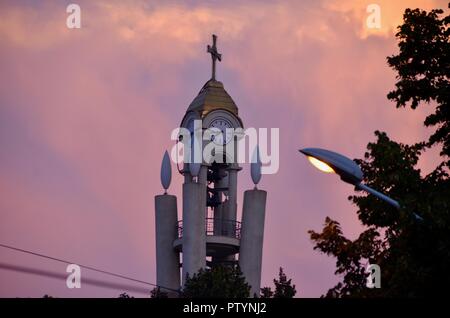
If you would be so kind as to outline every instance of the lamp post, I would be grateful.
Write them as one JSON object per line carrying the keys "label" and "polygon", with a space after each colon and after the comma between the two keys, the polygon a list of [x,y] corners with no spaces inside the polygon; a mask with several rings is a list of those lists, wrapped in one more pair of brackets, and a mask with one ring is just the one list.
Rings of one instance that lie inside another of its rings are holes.
{"label": "lamp post", "polygon": [[[327,173],[337,173],[343,181],[353,185],[358,189],[363,190],[377,197],[398,209],[401,208],[400,204],[395,200],[377,191],[362,183],[363,178],[363,174],[359,166],[352,160],[342,155],[328,150],[317,148],[307,148],[299,150],[300,152],[307,156],[308,160],[318,169]],[[416,219],[422,220],[424,219],[415,213],[413,213]]]}

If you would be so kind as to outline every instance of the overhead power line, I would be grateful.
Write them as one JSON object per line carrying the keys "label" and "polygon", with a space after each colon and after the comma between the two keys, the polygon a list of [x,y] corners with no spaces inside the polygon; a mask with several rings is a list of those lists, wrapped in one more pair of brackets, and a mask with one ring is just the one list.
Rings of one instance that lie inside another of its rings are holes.
{"label": "overhead power line", "polygon": [[57,258],[43,254],[31,251],[0,243],[0,247],[16,251],[43,258],[47,259],[66,264],[75,264],[83,268],[96,272],[127,280],[147,285],[161,288],[162,289],[179,293],[179,290],[174,289],[141,280],[108,271],[85,265],[76,262],[68,261],[63,259]]}

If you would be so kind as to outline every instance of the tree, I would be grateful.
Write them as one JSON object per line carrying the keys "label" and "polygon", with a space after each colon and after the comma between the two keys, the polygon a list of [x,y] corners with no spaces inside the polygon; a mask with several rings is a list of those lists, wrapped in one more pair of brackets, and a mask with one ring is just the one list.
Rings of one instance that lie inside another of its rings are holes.
{"label": "tree", "polygon": [[131,298],[135,298],[131,296],[125,292],[123,293],[121,293],[118,298],[124,298],[126,299]]}
{"label": "tree", "polygon": [[292,279],[287,279],[287,277],[283,271],[283,270],[280,266],[279,273],[279,278],[278,280],[274,279],[275,288],[274,297],[275,298],[292,298],[296,295],[296,290],[295,285],[292,285]]}
{"label": "tree", "polygon": [[280,267],[279,272],[279,278],[273,280],[275,287],[274,293],[270,287],[265,287],[261,288],[261,298],[293,298],[296,293],[296,286],[292,284],[292,279],[288,279],[284,272],[282,267]]}
{"label": "tree", "polygon": [[242,298],[249,297],[250,292],[250,288],[239,268],[235,266],[214,266],[216,267],[205,269],[201,269],[191,277],[187,276],[181,296],[185,298]]}
{"label": "tree", "polygon": [[274,293],[270,287],[265,287],[261,288],[261,293],[260,297],[263,298],[273,298]]}
{"label": "tree", "polygon": [[441,155],[450,156],[450,56],[450,15],[440,18],[443,13],[441,9],[432,10],[428,13],[419,9],[406,9],[404,16],[404,23],[399,28],[399,32],[395,35],[399,40],[399,54],[387,58],[388,63],[397,73],[396,89],[388,93],[388,98],[396,102],[396,108],[409,106],[413,109],[417,108],[423,102],[427,103],[434,102],[436,106],[434,113],[426,117],[424,122],[425,126],[436,126],[436,130],[429,139],[427,146],[431,146],[440,143],[443,147]]}
{"label": "tree", "polygon": [[159,286],[152,289],[150,295],[151,298],[168,298],[168,293],[161,290]]}
{"label": "tree", "polygon": [[[402,203],[402,210],[397,210],[372,196],[355,195],[348,198],[358,207],[358,218],[367,229],[355,240],[346,239],[337,221],[326,218],[322,232],[308,231],[316,249],[336,258],[336,273],[344,279],[328,291],[327,297],[381,297],[430,296],[447,294],[450,277],[447,272],[450,267],[450,192],[449,166],[450,144],[450,35],[449,30],[450,16],[443,16],[443,10],[432,10],[428,12],[418,9],[406,9],[404,16],[404,22],[398,29],[399,53],[387,58],[389,66],[397,72],[396,88],[388,94],[388,98],[396,103],[396,108],[409,106],[414,109],[427,103],[435,106],[434,113],[425,118],[424,126],[435,126],[436,130],[427,140],[408,145],[392,141],[385,132],[375,131],[376,141],[369,144],[363,159],[355,160],[360,166],[364,174],[364,180],[369,186],[379,189]],[[430,174],[422,176],[417,164],[424,151],[434,146],[441,146],[441,162]],[[366,287],[365,266],[370,263],[379,265],[381,269],[381,289],[370,289]],[[413,212],[419,214],[424,220],[415,219]]]}

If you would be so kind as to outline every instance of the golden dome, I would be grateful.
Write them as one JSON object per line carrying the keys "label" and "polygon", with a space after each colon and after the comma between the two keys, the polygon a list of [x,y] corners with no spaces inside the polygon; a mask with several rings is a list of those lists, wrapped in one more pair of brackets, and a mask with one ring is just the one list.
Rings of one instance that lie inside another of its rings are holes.
{"label": "golden dome", "polygon": [[211,79],[203,86],[196,98],[192,101],[187,110],[187,112],[194,111],[198,112],[202,119],[211,111],[220,109],[228,111],[238,117],[238,109],[235,103],[229,94],[225,90],[223,84],[219,81]]}

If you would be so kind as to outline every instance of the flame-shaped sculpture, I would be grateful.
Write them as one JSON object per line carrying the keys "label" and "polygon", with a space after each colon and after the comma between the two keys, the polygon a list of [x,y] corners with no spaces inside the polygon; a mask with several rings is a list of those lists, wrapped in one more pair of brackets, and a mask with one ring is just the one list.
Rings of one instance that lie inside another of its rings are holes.
{"label": "flame-shaped sculpture", "polygon": [[164,189],[165,189],[165,193],[167,193],[167,189],[170,187],[172,173],[171,172],[171,167],[170,158],[168,153],[166,149],[163,158],[161,168],[161,183]]}
{"label": "flame-shaped sculpture", "polygon": [[260,159],[259,150],[259,146],[257,146],[254,151],[252,158],[251,167],[251,176],[252,180],[255,185],[256,189],[256,185],[260,182],[262,176],[261,171],[262,164]]}

